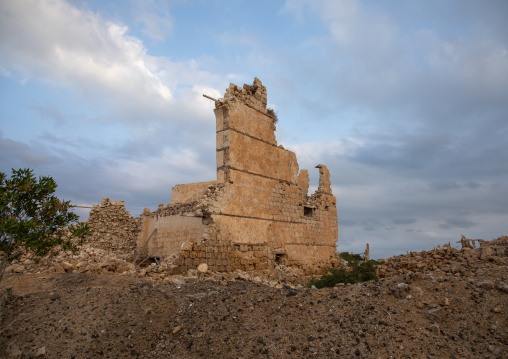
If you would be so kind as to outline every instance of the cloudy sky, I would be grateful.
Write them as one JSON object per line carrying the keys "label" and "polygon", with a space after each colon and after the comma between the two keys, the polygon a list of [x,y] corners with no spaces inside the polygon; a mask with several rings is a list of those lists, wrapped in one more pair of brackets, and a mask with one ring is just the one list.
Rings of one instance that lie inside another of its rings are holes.
{"label": "cloudy sky", "polygon": [[[508,232],[508,2],[503,0],[412,0],[404,1],[334,0],[254,1],[232,0],[130,0],[1,0],[0,5],[0,171],[10,173],[11,168],[32,168],[37,175],[51,175],[59,184],[58,195],[80,205],[91,205],[106,197],[124,201],[134,215],[170,202],[172,185],[215,179],[215,121],[212,102],[201,97],[203,93],[220,98],[231,82],[241,85],[259,77],[267,88],[269,106],[278,112],[277,142],[297,153],[300,167],[311,171],[311,185],[317,186],[317,163],[328,165],[339,212],[339,250],[361,252],[369,241],[373,258],[385,257],[459,240],[461,235],[490,240]],[[78,211],[86,220],[87,210]]]}

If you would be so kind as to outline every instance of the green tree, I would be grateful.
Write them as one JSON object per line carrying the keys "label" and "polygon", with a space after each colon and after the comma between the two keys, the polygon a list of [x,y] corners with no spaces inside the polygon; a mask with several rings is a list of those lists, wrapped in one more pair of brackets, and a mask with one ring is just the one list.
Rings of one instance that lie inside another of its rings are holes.
{"label": "green tree", "polygon": [[17,258],[23,253],[32,253],[37,258],[47,255],[54,247],[59,247],[65,250],[74,250],[73,237],[81,241],[90,233],[87,225],[82,223],[76,223],[80,217],[71,211],[73,207],[69,201],[62,201],[54,195],[57,186],[53,178],[41,176],[37,179],[33,174],[33,170],[27,169],[12,170],[11,179],[8,179],[5,173],[0,172],[0,281],[1,281],[8,263]]}

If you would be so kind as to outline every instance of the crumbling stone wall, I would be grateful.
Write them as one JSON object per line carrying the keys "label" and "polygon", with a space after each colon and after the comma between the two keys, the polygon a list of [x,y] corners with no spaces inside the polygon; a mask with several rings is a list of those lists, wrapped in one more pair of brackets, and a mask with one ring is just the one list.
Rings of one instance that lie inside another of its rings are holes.
{"label": "crumbling stone wall", "polygon": [[217,184],[217,181],[206,181],[208,182],[203,182],[177,185],[172,188],[171,204],[186,203],[193,202],[198,200],[204,195],[206,190],[209,185]]}
{"label": "crumbling stone wall", "polygon": [[495,256],[505,257],[508,256],[508,236],[502,236],[490,241],[481,241],[479,250],[482,258],[486,257]]}
{"label": "crumbling stone wall", "polygon": [[218,102],[217,107],[219,107],[223,104],[228,101],[235,100],[244,104],[264,114],[268,114],[267,105],[267,93],[266,88],[258,78],[255,78],[252,85],[244,84],[242,88],[236,85],[231,83],[225,94],[224,99],[220,99]]}
{"label": "crumbling stone wall", "polygon": [[93,208],[91,209],[87,223],[91,230],[92,234],[87,241],[93,247],[102,249],[122,255],[126,258],[132,259],[134,255],[137,243],[138,234],[141,226],[141,222],[139,218],[131,217],[130,212],[125,209],[124,201],[112,201],[108,198],[104,198],[100,204],[94,204]]}
{"label": "crumbling stone wall", "polygon": [[239,269],[247,270],[272,268],[278,264],[299,267],[308,272],[316,272],[333,264],[338,236],[336,201],[331,189],[330,175],[325,165],[317,165],[320,175],[318,191],[308,197],[309,182],[307,169],[300,171],[295,153],[278,146],[275,136],[275,120],[266,108],[266,89],[257,77],[252,85],[245,85],[241,88],[233,84],[227,89],[224,99],[216,100],[217,181],[174,186],[171,205],[163,206],[153,212],[146,211],[142,216],[143,228],[138,240],[138,249],[147,248],[146,253],[154,252],[159,256],[176,256],[175,262],[182,271],[206,263],[211,270],[228,271]]}

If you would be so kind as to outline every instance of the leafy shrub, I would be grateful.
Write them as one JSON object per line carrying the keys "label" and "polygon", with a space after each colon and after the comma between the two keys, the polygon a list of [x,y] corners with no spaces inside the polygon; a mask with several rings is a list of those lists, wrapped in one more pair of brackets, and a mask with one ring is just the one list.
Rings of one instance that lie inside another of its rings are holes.
{"label": "leafy shrub", "polygon": [[70,210],[74,207],[67,201],[62,201],[53,195],[57,186],[53,178],[42,176],[38,179],[33,175],[33,171],[28,169],[12,170],[12,177],[8,180],[6,174],[0,172],[0,282],[8,263],[17,258],[23,253],[31,252],[37,257],[41,257],[47,254],[55,247],[60,247],[65,250],[70,249],[76,249],[71,239],[76,238],[81,240],[90,233],[88,226],[82,223],[73,224],[80,218]]}
{"label": "leafy shrub", "polygon": [[278,122],[278,118],[276,113],[273,109],[269,108],[267,108],[267,112],[268,116],[272,117],[275,121],[276,124]]}
{"label": "leafy shrub", "polygon": [[312,278],[307,285],[309,287],[314,286],[319,289],[326,287],[333,287],[339,283],[351,284],[364,282],[366,281],[378,279],[378,277],[376,273],[377,267],[380,263],[374,260],[362,261],[360,256],[347,253],[341,253],[341,258],[345,259],[348,263],[348,267],[344,266],[339,268],[332,268],[329,270],[329,274],[322,275],[320,279]]}

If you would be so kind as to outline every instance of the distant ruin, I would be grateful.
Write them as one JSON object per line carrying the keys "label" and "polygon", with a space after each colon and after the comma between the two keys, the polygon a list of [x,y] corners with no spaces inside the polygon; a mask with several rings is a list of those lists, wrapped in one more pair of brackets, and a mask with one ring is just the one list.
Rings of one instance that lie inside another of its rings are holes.
{"label": "distant ruin", "polygon": [[[278,264],[300,268],[308,273],[317,272],[334,264],[338,231],[336,199],[332,193],[329,170],[323,165],[317,165],[319,172],[319,186],[314,194],[308,196],[309,182],[308,170],[299,170],[296,154],[277,144],[275,136],[275,119],[271,110],[267,109],[267,92],[260,80],[255,77],[254,84],[241,87],[231,84],[223,98],[215,100],[217,179],[212,181],[177,185],[172,188],[171,203],[151,212],[147,207],[140,218],[128,220],[121,212],[126,212],[122,202],[111,202],[105,199],[101,205],[95,205],[90,215],[89,223],[111,222],[105,227],[94,226],[94,241],[101,246],[107,246],[108,237],[113,241],[109,244],[134,255],[133,247],[138,258],[171,258],[176,272],[182,272],[205,264],[208,269],[213,271],[260,270],[272,268]],[[125,230],[124,244],[118,246],[117,234]],[[118,223],[122,230],[113,229],[111,223]]]}
{"label": "distant ruin", "polygon": [[477,248],[477,242],[479,245],[479,252],[482,258],[487,257],[494,256],[498,256],[502,257],[508,255],[508,236],[502,236],[498,238],[491,241],[487,241],[483,239],[469,239],[465,236],[461,234],[461,240],[456,242],[461,244],[461,249],[469,248],[473,250]]}

